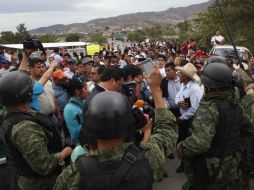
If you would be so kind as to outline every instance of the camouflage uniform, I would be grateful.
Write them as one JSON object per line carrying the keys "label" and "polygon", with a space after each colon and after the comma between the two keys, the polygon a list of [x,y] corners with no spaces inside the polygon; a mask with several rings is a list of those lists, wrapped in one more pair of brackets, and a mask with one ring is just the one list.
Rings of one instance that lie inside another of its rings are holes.
{"label": "camouflage uniform", "polygon": [[[48,140],[41,126],[34,122],[26,120],[20,122],[13,126],[11,133],[10,139],[14,146],[21,152],[23,157],[32,169],[36,173],[44,177],[33,177],[17,176],[18,187],[22,190],[49,190],[53,188],[55,181],[57,177],[57,174],[49,174],[53,171],[59,166],[60,162],[60,153],[50,154],[47,149]],[[31,113],[35,115],[35,112],[28,112]]]}
{"label": "camouflage uniform", "polygon": [[[153,170],[154,178],[155,180],[159,180],[162,176],[164,172],[164,168],[166,156],[175,149],[177,138],[177,132],[176,134],[177,126],[174,120],[174,116],[166,109],[155,109],[155,127],[153,133],[146,144],[142,143],[141,142],[140,147],[144,150],[145,154],[149,161]],[[74,164],[65,169],[58,178],[56,184],[54,188],[56,190],[79,190],[79,185],[80,175],[76,168]],[[101,162],[105,161],[114,160],[121,160],[124,154],[124,150],[132,143],[125,143],[112,150],[105,152],[94,152],[89,155],[94,155],[98,156],[98,157]]]}
{"label": "camouflage uniform", "polygon": [[[194,156],[205,153],[209,150],[213,139],[216,133],[215,127],[218,121],[219,113],[215,104],[210,101],[217,98],[226,100],[227,99],[232,99],[232,93],[228,91],[224,91],[220,92],[212,92],[204,96],[203,100],[200,104],[200,106],[194,119],[192,124],[193,126],[193,134],[185,140],[179,143],[177,147],[179,153],[185,161],[185,172],[189,180],[184,184],[182,189],[192,189],[195,182],[195,177],[192,165],[188,159]],[[207,185],[206,189],[212,189],[216,190],[225,189],[225,185],[229,184],[234,181],[239,179],[239,175],[240,175],[238,170],[239,166],[240,155],[233,157],[234,156],[225,157],[222,163],[222,167],[215,181],[211,184]],[[244,119],[243,123],[244,128],[241,132],[241,139],[246,138],[254,134],[254,116],[253,118],[254,110],[254,94],[250,94],[243,97],[240,104],[243,110]],[[206,167],[207,167],[209,176],[213,175],[215,171],[214,167],[219,166],[219,158],[213,157],[215,158],[206,158]]]}

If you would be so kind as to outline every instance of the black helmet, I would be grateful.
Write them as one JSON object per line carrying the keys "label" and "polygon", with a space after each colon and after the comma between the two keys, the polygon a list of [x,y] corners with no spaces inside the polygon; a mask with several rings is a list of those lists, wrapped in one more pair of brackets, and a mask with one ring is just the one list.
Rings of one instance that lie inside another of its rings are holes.
{"label": "black helmet", "polygon": [[229,66],[229,64],[226,58],[222,56],[214,55],[213,55],[207,59],[205,63],[206,66],[206,64],[215,63],[223,63]]}
{"label": "black helmet", "polygon": [[232,85],[232,73],[230,69],[226,64],[218,63],[214,63],[210,64],[207,64],[203,69],[201,72],[201,81],[204,86],[210,88],[220,88],[231,87]]}
{"label": "black helmet", "polygon": [[127,101],[123,96],[123,95],[117,92],[106,91],[98,94],[94,97],[92,99],[88,106],[87,110],[85,111],[84,122],[84,131],[86,135],[100,139],[112,139],[120,137],[125,137],[129,135],[135,131],[135,120],[131,109]]}
{"label": "black helmet", "polygon": [[32,94],[33,82],[30,76],[24,72],[20,71],[15,71],[8,73],[0,78],[0,103],[1,103],[5,106],[13,106],[23,102],[31,98]]}

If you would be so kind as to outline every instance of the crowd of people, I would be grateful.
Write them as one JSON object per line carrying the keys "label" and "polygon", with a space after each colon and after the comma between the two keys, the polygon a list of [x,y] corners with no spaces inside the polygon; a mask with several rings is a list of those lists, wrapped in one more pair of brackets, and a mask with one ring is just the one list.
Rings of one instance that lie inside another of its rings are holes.
{"label": "crowd of people", "polygon": [[[38,57],[34,49],[24,48],[23,52],[17,55],[9,50],[0,52],[0,93],[1,113],[0,148],[0,187],[7,189],[17,188],[22,190],[39,189],[71,190],[84,188],[89,189],[152,189],[153,182],[160,181],[167,176],[165,165],[166,159],[170,158],[182,160],[176,172],[185,172],[188,181],[183,184],[183,189],[201,190],[206,189],[230,190],[235,189],[249,189],[249,178],[254,175],[254,139],[254,87],[250,72],[254,59],[246,61],[250,69],[245,70],[238,66],[236,59],[229,60],[224,57],[214,55],[209,57],[205,48],[197,48],[196,40],[192,39],[188,42],[179,44],[169,41],[161,42],[133,44],[123,49],[106,47],[90,56],[85,54],[69,53],[68,49],[60,50],[56,47],[51,55],[42,52]],[[212,45],[224,44],[224,38],[217,32],[211,41]],[[150,59],[152,72],[149,76],[144,72],[143,63]]]}

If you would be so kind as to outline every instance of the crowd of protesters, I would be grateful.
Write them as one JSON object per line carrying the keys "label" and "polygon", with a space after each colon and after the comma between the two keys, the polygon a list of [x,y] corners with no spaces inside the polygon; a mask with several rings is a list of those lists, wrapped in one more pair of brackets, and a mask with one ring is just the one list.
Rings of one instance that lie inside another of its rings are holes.
{"label": "crowd of protesters", "polygon": [[[143,70],[142,65],[143,61],[150,59],[152,63],[156,67],[163,78],[160,85],[161,90],[164,103],[173,114],[178,127],[178,145],[193,133],[192,123],[206,90],[200,80],[201,71],[205,65],[209,56],[206,48],[198,48],[198,44],[193,38],[189,42],[179,43],[169,41],[132,44],[123,48],[106,46],[92,55],[88,55],[84,52],[79,55],[75,52],[69,54],[68,49],[64,49],[55,48],[53,53],[49,55],[43,53],[39,56],[35,55],[32,51],[18,54],[13,51],[7,50],[0,52],[0,79],[10,72],[18,70],[27,71],[34,82],[32,99],[30,104],[30,108],[45,115],[50,120],[51,124],[61,132],[62,144],[69,146],[77,146],[83,143],[81,139],[82,133],[82,126],[84,126],[84,116],[93,97],[104,91],[112,91],[121,92],[125,97],[132,108],[138,100],[143,100],[151,108],[155,106],[148,79]],[[254,176],[254,151],[252,142],[247,154],[251,161],[250,171],[250,175]],[[185,167],[184,159],[175,172],[183,172]],[[225,39],[215,37],[211,40],[213,45],[221,42]],[[85,138],[88,145],[92,150],[94,139]],[[254,59],[247,60],[250,68],[254,67]],[[236,60],[234,57],[227,61],[232,66]],[[165,174],[154,177],[155,180],[161,180],[162,176],[167,176],[166,172]],[[216,62],[223,62],[222,57],[215,57]],[[64,157],[70,156],[69,149]],[[27,54],[31,57],[28,59]],[[172,154],[167,156],[172,157]]]}

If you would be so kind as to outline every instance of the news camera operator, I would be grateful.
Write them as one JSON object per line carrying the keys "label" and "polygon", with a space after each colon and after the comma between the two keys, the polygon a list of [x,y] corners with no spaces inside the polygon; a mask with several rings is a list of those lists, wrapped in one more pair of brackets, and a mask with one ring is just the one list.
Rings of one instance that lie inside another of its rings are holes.
{"label": "news camera operator", "polygon": [[[177,126],[174,120],[174,116],[166,108],[162,97],[162,93],[160,89],[160,85],[162,78],[159,71],[155,70],[148,80],[155,103],[155,126],[150,137],[151,127],[147,126],[141,129],[144,133],[144,138],[139,146],[133,145],[133,142],[124,142],[124,137],[130,135],[135,128],[137,122],[134,117],[129,105],[122,95],[116,92],[112,92],[108,91],[99,93],[92,99],[84,116],[85,126],[85,134],[96,139],[97,150],[90,152],[86,155],[80,156],[75,164],[67,167],[58,178],[54,190],[75,190],[81,187],[88,189],[152,189],[152,182],[160,179],[164,172],[164,165],[167,154],[174,149],[177,139]],[[98,168],[105,166],[103,172]],[[126,161],[127,158],[130,162]]]}
{"label": "news camera operator", "polygon": [[131,105],[135,105],[133,104],[139,99],[141,99],[141,89],[140,89],[142,81],[142,71],[138,66],[134,65],[128,65],[123,68],[123,72],[124,82],[122,86],[121,92],[126,96],[128,97],[128,100]]}

